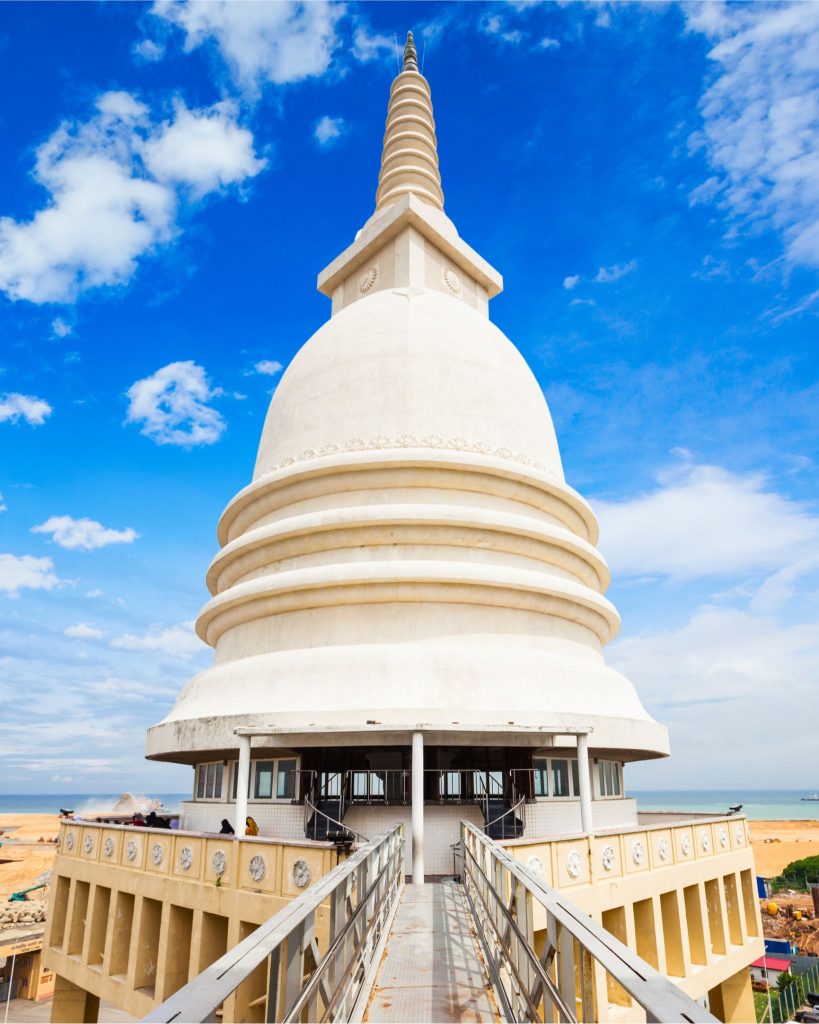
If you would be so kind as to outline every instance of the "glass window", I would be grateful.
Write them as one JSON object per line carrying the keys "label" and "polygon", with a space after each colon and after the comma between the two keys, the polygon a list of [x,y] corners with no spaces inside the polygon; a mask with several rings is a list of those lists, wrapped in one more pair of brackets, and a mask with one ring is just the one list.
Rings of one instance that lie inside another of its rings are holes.
{"label": "glass window", "polygon": [[614,762],[612,766],[613,772],[613,777],[614,795],[619,796],[621,795],[620,775],[620,765]]}
{"label": "glass window", "polygon": [[272,797],[273,787],[274,762],[270,761],[261,761],[256,763],[256,767],[254,797],[257,799],[264,799]]}
{"label": "glass window", "polygon": [[197,769],[197,786],[196,793],[197,799],[203,799],[205,794],[206,766],[204,765],[199,765]]}
{"label": "glass window", "polygon": [[575,797],[579,797],[580,790],[578,762],[577,760],[570,761],[572,777],[573,793]]}
{"label": "glass window", "polygon": [[604,762],[605,780],[605,795],[610,797],[613,793],[612,768],[612,763],[609,761]]}
{"label": "glass window", "polygon": [[211,763],[207,765],[207,774],[205,795],[206,799],[211,799],[213,798],[216,769],[216,763]]}
{"label": "glass window", "polygon": [[535,797],[547,797],[549,792],[548,787],[548,763],[546,759],[541,759],[535,758],[533,762],[534,786],[534,793]]}
{"label": "glass window", "polygon": [[295,797],[296,759],[278,760],[277,787],[276,794],[278,799],[292,799]]}
{"label": "glass window", "polygon": [[551,766],[552,794],[555,797],[565,797],[570,795],[569,790],[568,761],[565,759],[551,759]]}

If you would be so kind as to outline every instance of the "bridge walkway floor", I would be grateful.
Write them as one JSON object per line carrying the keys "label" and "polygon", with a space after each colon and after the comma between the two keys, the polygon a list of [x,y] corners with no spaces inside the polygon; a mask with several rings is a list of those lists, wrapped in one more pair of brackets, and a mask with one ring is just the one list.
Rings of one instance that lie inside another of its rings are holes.
{"label": "bridge walkway floor", "polygon": [[501,1019],[472,928],[462,886],[453,879],[419,885],[408,885],[404,887],[363,1020],[369,1024],[392,1024],[396,1022],[497,1022]]}

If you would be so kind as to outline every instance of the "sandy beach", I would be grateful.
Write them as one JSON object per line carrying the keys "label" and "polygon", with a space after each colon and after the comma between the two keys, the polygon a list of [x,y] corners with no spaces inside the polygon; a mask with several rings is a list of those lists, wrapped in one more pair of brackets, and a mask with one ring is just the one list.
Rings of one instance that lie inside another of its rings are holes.
{"label": "sandy beach", "polygon": [[754,851],[757,874],[766,877],[772,877],[780,873],[791,862],[811,856],[819,856],[819,821],[749,821],[752,845]]}

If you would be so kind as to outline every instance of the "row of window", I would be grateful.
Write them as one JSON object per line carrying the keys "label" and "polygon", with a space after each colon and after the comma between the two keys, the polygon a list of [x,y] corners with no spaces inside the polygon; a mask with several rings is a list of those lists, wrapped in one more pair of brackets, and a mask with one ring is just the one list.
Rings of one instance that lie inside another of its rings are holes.
{"label": "row of window", "polygon": [[[556,758],[534,758],[533,763],[534,785],[534,796],[543,798],[579,797],[579,780],[578,763],[576,759]],[[598,782],[595,798],[620,797],[622,793],[621,776],[621,766],[618,762],[597,760]]]}
{"label": "row of window", "polygon": [[[297,758],[282,758],[251,762],[248,784],[248,796],[253,799],[293,800],[296,795]],[[197,800],[214,800],[221,801],[227,789],[225,776],[227,767],[222,761],[199,764],[196,770],[195,794]],[[230,791],[235,802],[237,792],[238,761],[230,762],[229,770],[231,777]]]}

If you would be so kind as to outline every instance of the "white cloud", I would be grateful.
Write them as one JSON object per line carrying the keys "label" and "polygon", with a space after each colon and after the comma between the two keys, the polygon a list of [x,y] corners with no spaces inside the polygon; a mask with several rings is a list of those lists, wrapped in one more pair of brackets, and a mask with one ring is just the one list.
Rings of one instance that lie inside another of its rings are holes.
{"label": "white cloud", "polygon": [[134,44],[132,51],[134,55],[148,62],[155,62],[161,59],[165,53],[165,46],[152,40],[147,38]]}
{"label": "white cloud", "polygon": [[221,388],[212,389],[204,369],[193,361],[181,361],[166,365],[150,376],[136,382],[125,392],[130,402],[125,422],[142,424],[140,432],[160,445],[168,444],[188,448],[195,446],[216,443],[226,428],[226,423],[221,414],[206,403],[222,394]]}
{"label": "white cloud", "polygon": [[111,646],[118,649],[134,651],[153,651],[181,658],[188,658],[206,650],[205,646],[195,633],[193,622],[186,622],[169,628],[153,627],[143,635],[125,634],[111,641]]}
{"label": "white cloud", "polygon": [[47,417],[53,412],[52,407],[43,399],[18,393],[7,393],[0,396],[0,423],[8,421],[16,424],[22,417],[30,426],[42,425]]}
{"label": "white cloud", "polygon": [[4,512],[8,510],[8,508],[4,500],[2,493],[0,493],[0,512]]}
{"label": "white cloud", "polygon": [[275,360],[263,360],[256,363],[254,367],[256,373],[263,375],[274,376],[280,372],[283,368],[283,365],[279,362]]}
{"label": "white cloud", "polygon": [[571,290],[575,288],[581,279],[581,275],[571,275],[564,278],[563,283],[563,287],[567,290]]}
{"label": "white cloud", "polygon": [[365,25],[359,24],[355,31],[353,39],[353,56],[360,62],[364,63],[383,58],[390,58],[397,63],[397,59],[404,46],[398,46],[396,38],[371,32]]}
{"label": "white cloud", "polygon": [[0,591],[15,597],[21,589],[37,589],[52,590],[60,582],[54,571],[53,561],[49,558],[38,558],[31,556],[20,556],[4,553],[0,555]]}
{"label": "white cloud", "polygon": [[536,44],[535,49],[544,50],[555,49],[560,47],[560,41],[551,37],[544,37]]}
{"label": "white cloud", "polygon": [[246,89],[257,89],[265,82],[284,84],[323,74],[329,66],[336,43],[335,24],[344,12],[344,5],[317,0],[307,3],[284,0],[274,3],[238,3],[231,0],[212,0],[208,3],[184,2],[177,0],[158,0],[151,9],[151,13],[180,28],[185,34],[185,50],[190,51],[208,42],[216,44],[234,79]]}
{"label": "white cloud", "polygon": [[[819,622],[781,624],[773,618],[735,609],[706,606],[698,609],[682,627],[647,633],[618,641],[607,653],[607,661],[628,676],[651,711],[670,725],[672,753],[669,772],[681,766],[677,786],[712,788],[717,777],[723,786],[762,785],[759,751],[765,750],[765,763],[791,760],[794,749],[811,749],[815,724],[806,709],[816,707],[816,679],[819,675]],[[774,698],[778,715],[788,722],[788,729],[771,729],[770,706]],[[726,737],[736,737],[736,742],[726,742]]]}
{"label": "white cloud", "polygon": [[345,128],[345,123],[343,118],[335,118],[325,115],[316,122],[314,129],[314,137],[320,146],[326,146],[340,138]]}
{"label": "white cloud", "polygon": [[97,598],[103,596],[103,591],[99,588],[94,588],[86,593],[85,596],[88,598]]}
{"label": "white cloud", "polygon": [[142,156],[146,167],[157,180],[189,186],[196,197],[242,182],[258,174],[267,163],[255,156],[253,134],[237,124],[238,106],[225,100],[205,110],[190,111],[181,101],[177,103],[173,121],[167,122],[142,146]]}
{"label": "white cloud", "polygon": [[687,464],[664,475],[655,490],[618,503],[595,502],[601,525],[601,548],[610,562],[614,576],[667,577],[677,580],[720,577],[781,568],[803,558],[819,541],[819,518],[806,507],[769,489],[763,474],[739,475],[716,466]]}
{"label": "white cloud", "polygon": [[65,629],[63,634],[67,637],[79,639],[101,639],[104,635],[104,630],[83,623],[79,623]]}
{"label": "white cloud", "polygon": [[479,21],[478,26],[480,31],[499,40],[511,45],[518,45],[524,39],[524,34],[521,30],[508,28],[503,18],[497,13],[484,15]]}
{"label": "white cloud", "polygon": [[73,333],[73,327],[62,318],[58,317],[52,321],[52,332],[55,337],[63,338]]}
{"label": "white cloud", "polygon": [[617,264],[607,267],[600,267],[597,274],[594,279],[596,283],[612,283],[633,272],[638,267],[637,259],[624,264]]}
{"label": "white cloud", "polygon": [[[65,121],[36,151],[34,178],[49,194],[48,202],[27,222],[0,217],[0,287],[11,299],[38,302],[71,302],[88,289],[126,284],[135,273],[139,258],[177,237],[178,187],[189,189],[192,199],[255,175],[264,165],[253,156],[251,134],[236,124],[237,108],[224,103],[193,112],[178,102],[173,122],[154,124],[149,108],[127,92],[108,92],[98,97],[94,114],[86,121]],[[181,153],[185,146],[195,159]]]}
{"label": "white cloud", "polygon": [[780,4],[693,4],[685,6],[688,28],[704,34],[715,43],[709,54],[715,73],[700,102],[704,128],[690,140],[693,148],[703,145],[716,174],[692,192],[691,202],[715,200],[741,223],[777,229],[784,235],[786,255],[791,263],[819,266],[819,4],[795,2]]}
{"label": "white cloud", "polygon": [[75,519],[69,516],[53,516],[41,525],[32,528],[32,533],[51,534],[52,540],[60,546],[67,549],[93,550],[120,543],[130,544],[140,535],[131,528],[116,530],[104,527],[101,523],[87,518]]}

